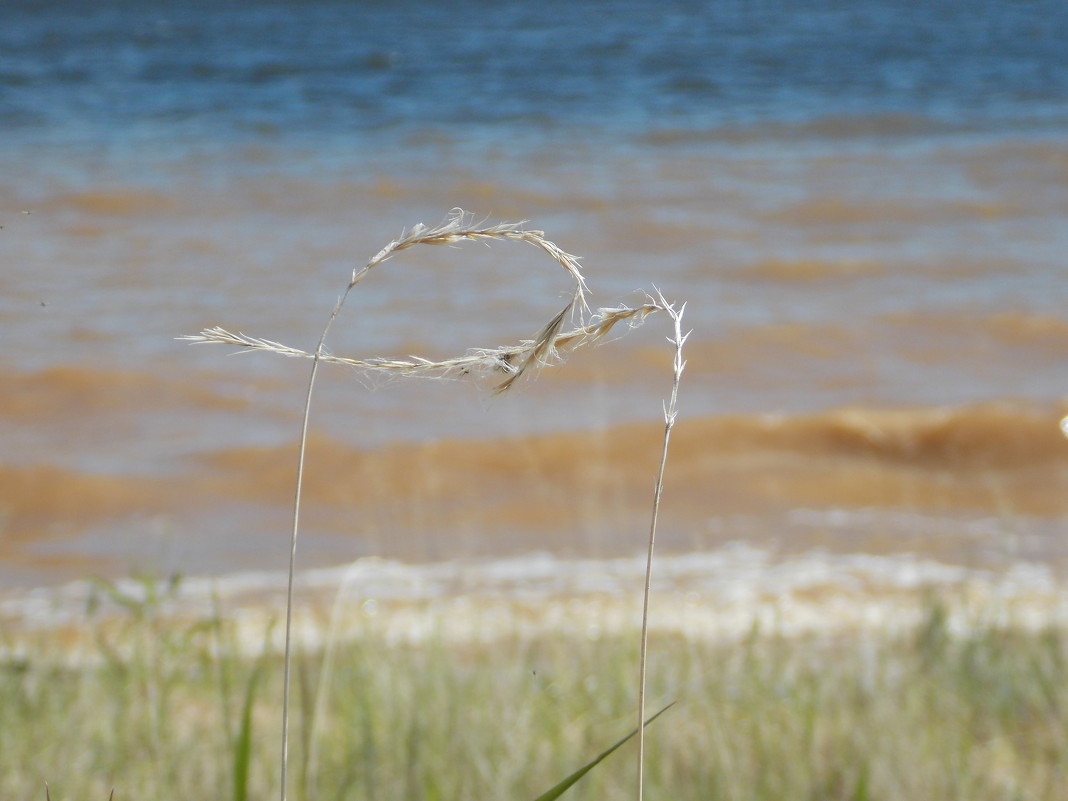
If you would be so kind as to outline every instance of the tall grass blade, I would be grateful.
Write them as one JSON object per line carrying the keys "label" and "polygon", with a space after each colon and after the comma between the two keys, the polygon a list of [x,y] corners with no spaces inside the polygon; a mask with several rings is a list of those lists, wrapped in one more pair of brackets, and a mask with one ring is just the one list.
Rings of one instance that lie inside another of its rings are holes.
{"label": "tall grass blade", "polygon": [[253,725],[252,716],[256,692],[264,667],[264,659],[260,658],[254,667],[247,684],[239,728],[233,744],[233,801],[248,801],[248,783],[251,761]]}
{"label": "tall grass blade", "polygon": [[585,765],[571,774],[545,793],[537,797],[534,801],[554,801],[559,798],[591,770],[665,712],[673,706],[675,702],[672,702],[645,721],[642,726],[638,727]]}

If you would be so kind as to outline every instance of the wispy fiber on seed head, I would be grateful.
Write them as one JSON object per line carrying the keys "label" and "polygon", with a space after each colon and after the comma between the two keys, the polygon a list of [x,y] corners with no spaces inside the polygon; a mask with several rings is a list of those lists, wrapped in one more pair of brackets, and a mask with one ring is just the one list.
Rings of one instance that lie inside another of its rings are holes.
{"label": "wispy fiber on seed head", "polygon": [[[287,589],[283,691],[281,775],[280,779],[281,801],[286,801],[288,760],[292,624],[295,571],[306,447],[313,390],[318,363],[326,361],[368,370],[398,374],[447,376],[453,373],[503,371],[509,375],[493,389],[496,395],[508,391],[528,369],[558,362],[562,352],[602,339],[618,323],[638,324],[653,311],[665,311],[674,321],[676,354],[673,389],[670,404],[665,406],[664,449],[656,488],[650,537],[643,619],[647,621],[653,545],[669,435],[674,421],[678,383],[683,366],[681,351],[684,338],[679,327],[681,314],[658,293],[636,308],[624,306],[600,310],[587,324],[584,317],[588,310],[585,298],[586,286],[576,258],[546,239],[541,231],[523,229],[523,223],[477,224],[461,210],[455,208],[446,220],[434,228],[418,224],[387,245],[361,268],[354,269],[350,282],[339,298],[323,330],[314,353],[295,349],[273,341],[234,334],[220,327],[202,330],[200,334],[178,338],[194,343],[217,343],[312,360],[304,409],[297,469]],[[450,244],[465,240],[475,241],[508,240],[530,243],[552,257],[570,276],[575,283],[570,302],[540,329],[534,338],[510,347],[470,350],[461,357],[437,361],[412,356],[405,360],[377,358],[364,360],[335,357],[325,353],[325,339],[352,289],[373,269],[401,251],[417,245]],[[644,714],[645,655],[647,623],[643,622],[639,715]],[[644,720],[639,720],[638,796],[641,801]],[[578,318],[578,328],[562,333],[567,318]]]}
{"label": "wispy fiber on seed head", "polygon": [[[565,318],[566,309],[555,315],[534,339],[492,349],[474,348],[460,356],[438,360],[432,360],[412,355],[405,358],[377,358],[361,359],[324,354],[319,357],[320,361],[368,371],[390,374],[446,378],[459,375],[495,373],[508,373],[507,378],[493,389],[496,394],[505,391],[531,366],[547,366],[560,362],[566,353],[602,339],[619,323],[640,324],[649,314],[667,309],[658,300],[635,307],[621,306],[598,310],[589,323],[564,332],[559,331]],[[214,327],[180,339],[196,344],[215,343],[240,348],[240,352],[263,351],[289,357],[315,359],[316,353],[290,347],[274,341],[256,338]]]}
{"label": "wispy fiber on seed head", "polygon": [[[570,301],[540,329],[533,338],[514,345],[495,348],[473,348],[459,356],[437,360],[414,356],[400,359],[378,357],[358,359],[296,349],[271,340],[257,338],[215,327],[179,339],[196,344],[212,343],[229,345],[247,351],[264,351],[295,358],[309,358],[368,371],[396,375],[445,377],[475,373],[506,373],[507,377],[493,388],[497,395],[510,389],[527,370],[559,363],[564,353],[603,338],[619,323],[640,324],[649,314],[666,309],[664,298],[649,297],[647,302],[637,307],[622,306],[600,309],[585,323],[587,287],[576,258],[546,239],[543,232],[523,228],[523,223],[474,224],[469,216],[457,209],[442,223],[434,227],[418,224],[380,250],[364,267],[354,270],[345,295],[372,270],[399,252],[417,245],[453,244],[462,241],[512,240],[532,244],[553,258],[573,278],[574,286]],[[580,324],[571,330],[562,331],[567,319],[578,316]]]}

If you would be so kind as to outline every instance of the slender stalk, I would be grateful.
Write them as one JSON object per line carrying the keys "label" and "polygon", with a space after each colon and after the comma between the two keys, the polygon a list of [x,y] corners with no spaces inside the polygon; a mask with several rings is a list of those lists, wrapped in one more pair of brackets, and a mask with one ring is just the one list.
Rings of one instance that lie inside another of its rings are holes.
{"label": "slender stalk", "polygon": [[[675,337],[669,339],[676,347],[674,382],[670,402],[664,406],[666,424],[664,446],[654,500],[646,578],[641,654],[641,686],[639,696],[639,799],[641,795],[641,771],[644,742],[644,693],[648,612],[653,546],[670,430],[674,423],[678,385],[683,367],[681,352],[684,339],[680,327],[682,308],[677,312],[660,294],[635,308],[624,306],[602,309],[586,323],[586,286],[577,259],[546,239],[541,231],[525,229],[522,223],[503,223],[491,226],[477,225],[458,208],[444,222],[433,228],[418,224],[387,245],[361,268],[354,268],[349,284],[338,300],[312,353],[291,348],[270,340],[248,337],[217,327],[179,338],[196,344],[216,343],[312,360],[303,413],[295,487],[286,602],[281,759],[281,801],[286,801],[287,793],[293,608],[296,561],[305,460],[312,398],[319,364],[325,362],[401,375],[465,375],[473,371],[502,372],[507,376],[493,388],[496,395],[509,390],[526,370],[557,362],[562,352],[601,340],[619,323],[635,326],[651,313],[664,310],[674,319]],[[351,291],[369,272],[401,251],[419,245],[434,245],[493,240],[523,241],[542,250],[568,273],[574,284],[569,302],[531,338],[511,347],[471,350],[460,356],[436,362],[411,356],[407,359],[342,359],[325,353],[325,339]],[[563,325],[572,316],[579,317],[579,327],[564,332]]]}
{"label": "slender stalk", "polygon": [[[318,367],[323,358],[326,337],[352,289],[374,268],[390,258],[394,253],[419,244],[448,244],[462,240],[474,240],[499,238],[530,242],[545,251],[570,273],[576,284],[571,301],[537,336],[524,362],[497,388],[498,393],[507,390],[528,366],[541,366],[551,355],[565,318],[572,309],[584,306],[585,284],[575,259],[545,239],[540,232],[524,230],[520,224],[505,224],[487,227],[472,226],[466,215],[456,210],[449,220],[435,228],[418,225],[390,243],[359,269],[354,269],[349,283],[337,302],[321,334],[312,358],[302,422],[294,497],[294,506],[289,561],[284,646],[282,734],[281,738],[280,801],[286,801],[287,795],[292,653],[292,619],[296,560],[305,459],[312,398]],[[193,341],[208,341],[202,337],[187,337]]]}
{"label": "slender stalk", "polygon": [[682,349],[688,334],[684,336],[681,331],[681,320],[685,304],[677,311],[658,293],[659,306],[671,317],[674,327],[674,336],[667,339],[675,348],[673,367],[673,383],[669,401],[664,406],[664,416],[665,424],[661,457],[655,485],[649,534],[643,600],[639,668],[637,751],[637,800],[642,801],[644,780],[645,733],[644,729],[649,617],[653,559],[659,508],[661,502],[670,437],[677,415],[677,402],[678,390],[685,363],[682,357]]}
{"label": "slender stalk", "polygon": [[305,458],[313,389],[327,334],[355,283],[355,279],[349,285],[336,304],[326,325],[321,334],[311,366],[303,414],[295,488],[293,519],[289,560],[284,645],[283,697],[281,761],[281,801],[287,801],[287,783],[291,671],[292,615],[294,595],[295,572]]}

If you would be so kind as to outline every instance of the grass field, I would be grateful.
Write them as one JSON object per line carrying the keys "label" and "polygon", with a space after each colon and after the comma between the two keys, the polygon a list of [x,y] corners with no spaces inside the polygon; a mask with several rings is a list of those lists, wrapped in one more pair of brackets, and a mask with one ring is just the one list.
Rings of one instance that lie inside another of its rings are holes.
{"label": "grass field", "polygon": [[[738,642],[709,642],[653,633],[649,671],[650,709],[679,702],[649,728],[645,782],[649,798],[759,800],[1060,799],[1068,781],[1068,638],[1063,632],[979,626],[953,634],[942,606],[932,602],[919,626],[904,632],[784,636],[756,631]],[[638,638],[613,634],[594,638],[546,634],[476,643],[429,639],[413,645],[369,635],[297,655],[291,767],[295,799],[532,799],[629,731],[633,725]],[[175,617],[152,600],[128,603],[121,615],[89,613],[74,651],[69,636],[44,632],[14,640],[9,627],[0,678],[0,798],[44,799],[46,780],[54,801],[105,799],[114,787],[116,800],[269,798],[277,792],[281,659],[274,650],[250,658],[237,624],[220,616]],[[569,791],[568,799],[630,798],[634,782],[633,741]]]}

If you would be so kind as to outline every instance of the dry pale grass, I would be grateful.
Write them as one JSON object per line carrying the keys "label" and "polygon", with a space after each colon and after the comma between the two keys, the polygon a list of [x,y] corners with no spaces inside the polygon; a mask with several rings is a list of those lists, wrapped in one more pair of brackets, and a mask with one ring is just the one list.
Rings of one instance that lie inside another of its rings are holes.
{"label": "dry pale grass", "polygon": [[[312,360],[304,411],[295,490],[286,616],[282,722],[281,799],[286,799],[288,757],[293,589],[309,418],[316,371],[321,362],[339,364],[367,371],[404,376],[445,377],[459,375],[503,373],[507,376],[493,387],[495,395],[508,391],[527,371],[560,362],[563,353],[603,339],[617,324],[637,325],[653,312],[665,311],[673,321],[674,335],[668,338],[675,350],[673,383],[669,401],[665,403],[663,450],[652,502],[639,667],[637,798],[642,801],[643,772],[647,625],[654,542],[670,434],[676,418],[678,386],[683,368],[682,349],[685,338],[681,329],[682,308],[677,310],[658,291],[637,307],[620,306],[601,309],[587,321],[586,284],[577,259],[547,239],[542,231],[526,229],[523,223],[479,224],[461,210],[455,209],[440,225],[429,227],[419,223],[383,248],[361,268],[356,268],[321,333],[317,347],[311,352],[215,327],[179,339],[195,344],[223,344],[249,351],[261,351]],[[399,253],[418,245],[450,245],[462,242],[490,242],[494,241],[522,242],[539,248],[563,268],[573,282],[569,300],[532,338],[509,347],[469,349],[464,355],[442,360],[432,360],[413,356],[406,359],[374,358],[362,359],[331,356],[325,349],[326,337],[351,292],[369,273]],[[563,331],[568,319],[578,323],[572,330]]]}
{"label": "dry pale grass", "polygon": [[[403,358],[354,358],[331,355],[320,348],[313,352],[288,346],[272,340],[247,336],[218,327],[204,329],[198,334],[178,338],[194,344],[224,344],[244,350],[269,352],[279,355],[341,365],[367,371],[402,376],[442,377],[503,373],[507,377],[493,388],[495,393],[507,391],[528,369],[558,364],[565,353],[601,340],[620,323],[639,324],[651,313],[668,310],[670,304],[658,293],[634,308],[624,305],[600,309],[585,321],[587,287],[576,257],[564,251],[546,238],[542,231],[523,228],[523,223],[503,223],[490,226],[474,224],[461,210],[455,210],[447,220],[433,228],[418,224],[384,247],[362,269],[354,270],[351,280],[334,310],[327,327],[336,319],[351,290],[374,269],[401,251],[420,245],[454,244],[464,241],[512,241],[528,243],[544,251],[567,272],[574,284],[569,302],[531,338],[512,345],[493,348],[472,348],[458,356],[435,360],[414,356]],[[580,325],[563,331],[564,323],[577,317]]]}

